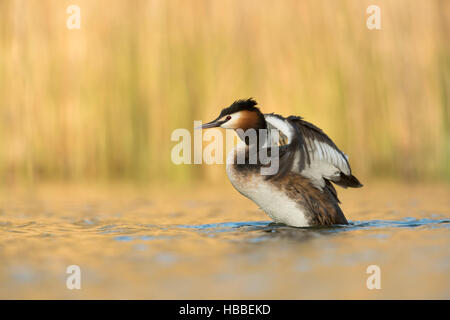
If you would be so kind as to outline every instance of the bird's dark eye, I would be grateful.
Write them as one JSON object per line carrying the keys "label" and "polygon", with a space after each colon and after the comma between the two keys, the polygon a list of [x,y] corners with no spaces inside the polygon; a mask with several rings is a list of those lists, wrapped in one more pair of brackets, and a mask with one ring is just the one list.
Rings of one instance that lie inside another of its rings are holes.
{"label": "bird's dark eye", "polygon": [[227,116],[226,119],[226,120],[230,120],[231,118],[231,116]]}

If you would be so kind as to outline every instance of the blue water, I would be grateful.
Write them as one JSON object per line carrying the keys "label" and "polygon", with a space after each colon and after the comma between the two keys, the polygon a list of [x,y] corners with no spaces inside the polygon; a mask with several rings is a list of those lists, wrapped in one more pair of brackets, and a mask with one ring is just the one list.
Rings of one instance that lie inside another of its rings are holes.
{"label": "blue water", "polygon": [[[286,236],[303,241],[307,235],[322,234],[333,234],[358,231],[363,230],[381,230],[385,229],[386,231],[398,229],[417,229],[415,228],[430,229],[443,228],[450,229],[450,219],[417,219],[412,217],[408,217],[401,220],[379,220],[357,221],[350,221],[348,225],[323,226],[313,227],[305,227],[297,228],[275,223],[268,221],[231,222],[193,225],[169,225],[165,226],[147,225],[139,231],[167,231],[168,235],[122,235],[112,238],[117,241],[126,242],[137,240],[151,241],[154,240],[169,240],[180,235],[170,235],[171,231],[184,230],[208,235],[211,237],[216,237],[228,233],[234,233],[247,234],[242,240],[253,242],[260,242],[278,236]],[[110,230],[106,230],[102,229],[102,233],[123,233],[123,229],[110,224]],[[389,237],[385,234],[375,234],[377,238]]]}
{"label": "blue water", "polygon": [[438,228],[450,228],[450,219],[430,219],[426,218],[422,219],[417,219],[412,217],[408,217],[401,220],[380,220],[358,221],[350,221],[348,225],[323,226],[313,227],[303,227],[299,228],[286,226],[281,224],[275,224],[269,221],[245,222],[234,222],[194,225],[177,225],[176,228],[181,228],[190,229],[202,232],[210,233],[227,232],[235,231],[243,228],[246,230],[276,230],[280,229],[305,230],[310,230],[328,232],[346,232],[358,230],[364,230],[376,228],[415,228],[419,227]]}

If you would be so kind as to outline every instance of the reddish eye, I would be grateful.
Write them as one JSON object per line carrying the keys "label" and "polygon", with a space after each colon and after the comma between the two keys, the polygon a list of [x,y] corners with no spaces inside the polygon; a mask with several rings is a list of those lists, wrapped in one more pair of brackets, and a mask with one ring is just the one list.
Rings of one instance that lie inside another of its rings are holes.
{"label": "reddish eye", "polygon": [[227,116],[226,119],[226,120],[230,120],[231,118],[231,116]]}

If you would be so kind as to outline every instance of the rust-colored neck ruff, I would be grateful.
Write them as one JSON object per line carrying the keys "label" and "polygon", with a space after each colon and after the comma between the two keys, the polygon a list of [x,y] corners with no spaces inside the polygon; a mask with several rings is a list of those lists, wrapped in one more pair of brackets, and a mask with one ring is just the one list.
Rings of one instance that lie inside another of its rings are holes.
{"label": "rust-colored neck ruff", "polygon": [[267,127],[266,122],[263,115],[259,112],[245,110],[240,112],[240,115],[239,120],[237,124],[237,129],[241,129],[245,131],[249,129],[256,129],[254,130],[262,129],[266,129]]}

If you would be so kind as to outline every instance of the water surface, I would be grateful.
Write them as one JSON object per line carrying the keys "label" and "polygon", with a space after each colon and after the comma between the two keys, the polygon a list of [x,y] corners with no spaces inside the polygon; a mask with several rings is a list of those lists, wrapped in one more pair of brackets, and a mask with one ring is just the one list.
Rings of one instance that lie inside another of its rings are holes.
{"label": "water surface", "polygon": [[[415,186],[374,184],[359,190],[339,190],[345,214],[351,223],[347,226],[296,228],[273,224],[255,205],[226,186],[210,188],[147,190],[118,187],[49,187],[30,190],[3,190],[0,205],[0,298],[138,298],[267,298],[271,299],[338,298],[450,298],[450,187],[440,185]],[[82,270],[82,290],[66,289],[66,267],[77,264]],[[374,264],[381,268],[381,290],[368,290],[366,268]]]}

